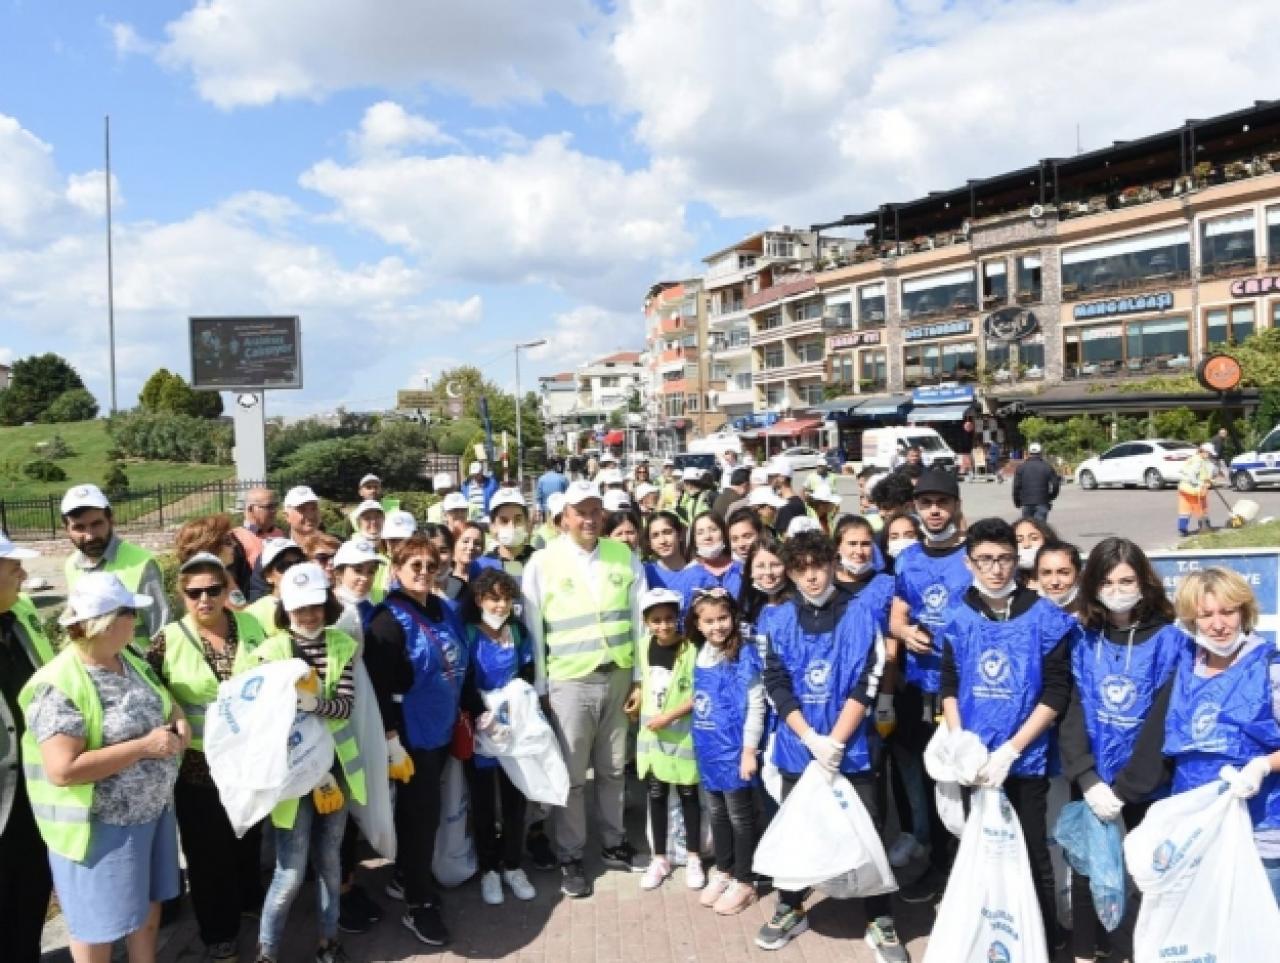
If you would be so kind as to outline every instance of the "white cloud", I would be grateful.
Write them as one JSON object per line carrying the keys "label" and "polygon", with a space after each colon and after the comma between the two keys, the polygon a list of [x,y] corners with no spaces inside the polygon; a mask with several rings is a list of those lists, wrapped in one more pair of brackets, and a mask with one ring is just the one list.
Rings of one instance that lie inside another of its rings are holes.
{"label": "white cloud", "polygon": [[533,336],[531,340],[546,338],[547,344],[527,351],[529,358],[537,362],[549,362],[555,365],[557,370],[566,370],[580,364],[618,351],[643,350],[643,331],[635,314],[611,311],[591,305],[584,305],[556,315],[552,327]]}
{"label": "white cloud", "polygon": [[130,24],[119,22],[108,21],[104,18],[99,18],[99,24],[110,33],[113,46],[117,55],[122,57],[132,55],[152,55],[156,53],[157,49],[155,44],[142,38]]}
{"label": "white cloud", "polygon": [[[106,202],[104,170],[96,170],[68,176],[64,197],[69,204],[88,215],[97,218],[105,217]],[[120,190],[118,178],[113,173],[111,177],[113,214],[118,212],[124,205],[125,200]]]}
{"label": "white cloud", "polygon": [[456,145],[457,141],[442,130],[438,124],[426,118],[408,112],[400,105],[392,101],[381,101],[371,106],[365,111],[358,130],[349,136],[354,152],[361,157],[376,157],[394,154],[402,148],[417,145],[435,146],[444,145]]}
{"label": "white cloud", "polygon": [[457,3],[450,0],[363,0],[204,0],[165,27],[166,38],[159,46],[159,60],[170,67],[191,71],[201,96],[222,108],[267,104],[278,99],[320,99],[332,92],[351,87],[409,88],[423,83],[456,90],[479,102],[537,101],[548,91],[558,91],[580,102],[599,101],[609,75],[603,45],[595,40],[606,19],[589,0],[493,0],[483,3]]}
{"label": "white cloud", "polygon": [[0,364],[7,365],[11,365],[15,356],[13,349],[9,347],[0,346]]}
{"label": "white cloud", "polygon": [[41,228],[42,223],[62,206],[57,171],[53,161],[51,148],[11,117],[0,114],[0,236],[22,237]]}

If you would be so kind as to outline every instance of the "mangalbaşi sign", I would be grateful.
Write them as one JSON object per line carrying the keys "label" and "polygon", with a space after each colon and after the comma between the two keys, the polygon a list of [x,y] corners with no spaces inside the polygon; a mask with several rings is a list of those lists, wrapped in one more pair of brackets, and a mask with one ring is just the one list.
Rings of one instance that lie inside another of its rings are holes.
{"label": "mangalba\u015fi sign", "polygon": [[1173,307],[1174,300],[1172,291],[1165,291],[1156,293],[1123,297],[1084,303],[1076,305],[1073,310],[1073,320],[1079,320],[1152,311],[1162,311]]}

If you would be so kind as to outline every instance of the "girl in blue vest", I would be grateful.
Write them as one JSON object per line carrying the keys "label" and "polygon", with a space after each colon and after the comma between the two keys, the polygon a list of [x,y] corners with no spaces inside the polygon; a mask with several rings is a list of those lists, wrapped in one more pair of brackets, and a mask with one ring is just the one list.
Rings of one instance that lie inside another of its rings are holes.
{"label": "girl in blue vest", "polygon": [[730,554],[728,531],[724,521],[709,510],[698,514],[690,524],[686,554],[693,559],[692,565],[705,571],[710,577],[714,585],[725,588],[730,594],[736,597],[740,590],[742,578],[742,565]]}
{"label": "girl in blue vest", "polygon": [[1017,520],[1013,525],[1018,547],[1018,575],[1023,584],[1034,591],[1038,591],[1038,584],[1036,568],[1036,560],[1039,548],[1049,541],[1057,541],[1057,535],[1050,525],[1037,519],[1028,517]]}
{"label": "girl in blue vest", "polygon": [[1054,539],[1044,543],[1037,551],[1036,563],[1037,591],[1042,596],[1078,618],[1081,614],[1080,581],[1083,565],[1079,550],[1072,544]]}
{"label": "girl in blue vest", "polygon": [[790,599],[793,586],[787,574],[782,555],[782,542],[767,531],[761,537],[744,562],[745,577],[738,598],[742,635],[747,642],[755,648],[762,664],[767,654],[768,642],[766,623],[771,616],[781,611],[784,604]]}
{"label": "girl in blue vest", "polygon": [[667,588],[679,592],[683,598],[681,617],[683,621],[695,589],[712,587],[715,583],[711,575],[702,567],[689,564],[684,549],[684,528],[674,511],[656,511],[645,522],[642,544],[647,560],[644,565],[648,588]]}
{"label": "girl in blue vest", "polygon": [[[1046,822],[1048,787],[1049,728],[1068,706],[1071,684],[1069,655],[1079,627],[1072,617],[1017,582],[1017,542],[1010,524],[992,517],[975,522],[967,532],[966,549],[972,584],[953,608],[941,632],[943,648],[940,691],[946,723],[952,736],[965,729],[977,735],[990,753],[978,775],[977,786],[1002,788],[1021,823],[1051,957],[1058,943],[1053,871],[1048,851]],[[954,885],[967,885],[969,881],[956,879]]]}
{"label": "girl in blue vest", "polygon": [[920,542],[922,538],[922,529],[919,521],[914,515],[904,512],[896,512],[882,518],[882,525],[878,537],[878,545],[885,560],[885,571],[892,576],[895,572],[897,557],[910,545]]}
{"label": "girl in blue vest", "polygon": [[698,791],[698,771],[693,756],[690,731],[693,706],[693,647],[680,628],[680,595],[672,590],[659,588],[645,590],[639,602],[645,625],[644,638],[639,642],[637,656],[642,672],[640,683],[641,706],[639,722],[643,731],[637,741],[637,773],[646,784],[649,822],[653,840],[653,855],[640,884],[643,890],[657,889],[673,872],[667,852],[670,790],[675,787],[685,827],[687,848],[686,883],[689,889],[701,889],[707,884],[699,850],[701,835],[701,812]]}
{"label": "girl in blue vest", "polygon": [[699,903],[723,915],[735,915],[757,899],[752,868],[757,838],[754,797],[767,709],[761,673],[763,664],[755,648],[744,640],[738,611],[732,597],[719,588],[697,595],[687,619],[689,639],[699,647],[694,669],[693,738],[700,779],[708,798],[715,864]]}
{"label": "girl in blue vest", "polygon": [[[518,617],[520,585],[501,569],[484,568],[474,577],[462,613],[469,659],[462,697],[462,707],[476,717],[476,731],[497,734],[504,725],[487,709],[482,694],[500,690],[517,677],[532,685],[535,676],[532,648]],[[483,901],[490,906],[503,903],[503,882],[519,900],[531,900],[537,895],[520,865],[524,844],[524,830],[527,801],[495,759],[476,752],[466,764],[470,793],[470,801]],[[501,846],[496,830],[501,813]]]}
{"label": "girl in blue vest", "polygon": [[882,563],[872,527],[864,517],[856,515],[844,515],[837,523],[833,537],[838,556],[837,580],[842,588],[871,610],[882,633],[887,635],[890,610],[895,590],[895,578],[879,571]]}
{"label": "girl in blue vest", "polygon": [[1280,904],[1280,648],[1256,634],[1260,605],[1248,583],[1233,570],[1215,567],[1189,574],[1179,587],[1174,603],[1180,624],[1194,637],[1194,647],[1181,654],[1166,719],[1164,754],[1173,760],[1173,792],[1181,793],[1217,779],[1223,765],[1236,767],[1228,783],[1230,791],[1249,801],[1256,846],[1275,896]]}
{"label": "girl in blue vest", "polygon": [[[1147,557],[1133,541],[1114,537],[1103,540],[1091,552],[1080,579],[1080,617],[1085,630],[1073,646],[1071,656],[1073,690],[1070,704],[1061,724],[1058,738],[1064,775],[1073,783],[1073,799],[1084,799],[1099,820],[1121,820],[1129,830],[1141,821],[1152,800],[1168,779],[1161,748],[1173,676],[1182,652],[1189,648],[1189,639],[1173,622],[1174,611]],[[1075,872],[1072,879],[1073,934],[1072,947],[1074,958],[1092,960],[1105,933],[1096,916],[1087,877]],[[1040,561],[1053,561],[1042,547]]]}
{"label": "girl in blue vest", "polygon": [[392,556],[392,572],[398,583],[370,619],[364,657],[387,731],[392,768],[406,759],[411,762],[409,780],[397,789],[394,814],[397,837],[397,878],[387,892],[407,903],[401,923],[426,945],[444,946],[449,940],[430,870],[440,818],[442,776],[459,710],[460,697],[468,662],[462,627],[451,607],[436,592],[442,562],[435,544],[424,533],[415,533],[396,547]]}
{"label": "girl in blue vest", "polygon": [[726,519],[726,527],[728,542],[733,560],[743,566],[747,558],[764,533],[765,527],[759,513],[748,505],[744,505],[734,510]]}
{"label": "girl in blue vest", "polygon": [[[783,548],[783,560],[796,591],[792,600],[767,622],[770,643],[763,678],[779,719],[773,756],[782,778],[782,795],[785,799],[810,763],[815,761],[833,778],[840,773],[849,780],[877,829],[882,824],[876,798],[873,758],[876,741],[869,710],[875,704],[885,657],[873,615],[839,588],[833,575],[837,556],[831,541],[818,531],[798,533]],[[762,949],[778,950],[808,927],[803,904],[806,892],[780,891],[776,911],[755,938]],[[881,960],[900,963],[909,959],[896,934],[889,896],[879,895],[863,900],[868,922],[866,940]]]}

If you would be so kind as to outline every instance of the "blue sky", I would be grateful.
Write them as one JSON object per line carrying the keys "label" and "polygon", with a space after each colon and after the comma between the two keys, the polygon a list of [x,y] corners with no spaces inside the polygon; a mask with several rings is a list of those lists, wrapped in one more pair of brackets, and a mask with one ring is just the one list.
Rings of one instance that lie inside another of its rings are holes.
{"label": "blue sky", "polygon": [[106,399],[101,118],[112,115],[120,398],[129,406],[146,376],[161,364],[186,373],[185,318],[192,313],[298,313],[303,319],[308,386],[271,396],[268,409],[287,413],[387,406],[395,392],[458,362],[478,362],[499,382],[511,385],[511,344],[543,336],[550,341],[522,366],[526,380],[644,340],[639,304],[650,282],[697,272],[701,256],[771,223],[807,224],[1073,150],[1077,122],[1089,148],[1280,93],[1266,0],[1237,0],[1204,20],[1204,7],[1184,0],[775,0],[651,0],[446,3],[439,0],[206,0],[202,3],[57,4],[0,2],[0,361],[51,349],[72,358],[102,401]]}

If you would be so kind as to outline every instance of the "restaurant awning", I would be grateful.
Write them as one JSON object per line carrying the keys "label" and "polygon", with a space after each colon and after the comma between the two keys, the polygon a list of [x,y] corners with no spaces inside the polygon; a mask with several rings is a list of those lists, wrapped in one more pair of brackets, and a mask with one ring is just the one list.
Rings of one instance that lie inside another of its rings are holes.
{"label": "restaurant awning", "polygon": [[912,423],[931,422],[954,422],[963,421],[970,409],[970,405],[963,405],[915,407],[908,416],[908,421]]}
{"label": "restaurant awning", "polygon": [[765,429],[763,433],[770,437],[797,437],[805,433],[817,431],[822,423],[820,419],[784,419]]}
{"label": "restaurant awning", "polygon": [[613,430],[606,433],[602,440],[605,445],[614,445],[623,444],[625,440],[625,433],[621,430]]}
{"label": "restaurant awning", "polygon": [[910,397],[904,394],[874,396],[864,399],[851,413],[857,417],[898,415],[911,401]]}

